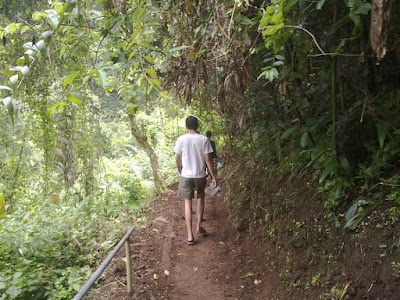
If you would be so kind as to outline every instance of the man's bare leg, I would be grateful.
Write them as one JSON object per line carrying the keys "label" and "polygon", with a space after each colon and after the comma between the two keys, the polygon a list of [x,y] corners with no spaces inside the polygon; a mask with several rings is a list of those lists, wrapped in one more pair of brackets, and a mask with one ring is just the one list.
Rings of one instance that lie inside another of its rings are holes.
{"label": "man's bare leg", "polygon": [[187,230],[187,237],[188,241],[192,241],[194,240],[192,230],[192,199],[185,199],[185,218]]}
{"label": "man's bare leg", "polygon": [[200,197],[198,201],[199,201],[198,210],[197,227],[197,229],[195,230],[199,231],[202,226],[202,222],[204,213],[205,201],[205,195],[204,195]]}

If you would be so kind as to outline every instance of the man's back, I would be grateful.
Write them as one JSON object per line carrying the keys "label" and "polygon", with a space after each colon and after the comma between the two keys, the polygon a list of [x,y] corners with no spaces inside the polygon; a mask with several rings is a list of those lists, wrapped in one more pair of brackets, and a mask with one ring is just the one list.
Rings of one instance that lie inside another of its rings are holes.
{"label": "man's back", "polygon": [[175,153],[182,155],[182,171],[181,176],[188,178],[200,178],[205,176],[205,162],[204,155],[207,153],[211,153],[212,149],[209,142],[206,137],[199,134],[193,134],[189,133],[179,137],[176,144],[175,149]]}

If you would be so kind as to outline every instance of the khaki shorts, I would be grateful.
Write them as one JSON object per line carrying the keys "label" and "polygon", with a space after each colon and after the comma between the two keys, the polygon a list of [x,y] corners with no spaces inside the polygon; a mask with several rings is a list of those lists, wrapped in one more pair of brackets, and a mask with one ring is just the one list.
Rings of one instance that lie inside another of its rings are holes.
{"label": "khaki shorts", "polygon": [[197,190],[197,195],[200,197],[205,196],[205,193],[206,181],[205,177],[201,178],[188,178],[180,177],[177,196],[180,198],[189,199],[193,199],[194,197],[194,190]]}

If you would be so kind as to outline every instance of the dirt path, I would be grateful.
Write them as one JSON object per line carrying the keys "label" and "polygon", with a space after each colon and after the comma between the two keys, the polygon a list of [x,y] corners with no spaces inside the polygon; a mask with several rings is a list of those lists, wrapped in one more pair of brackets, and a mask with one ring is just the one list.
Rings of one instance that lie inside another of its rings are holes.
{"label": "dirt path", "polygon": [[[92,294],[92,298],[99,299],[205,299],[209,300],[230,299],[285,299],[280,291],[275,288],[279,286],[276,273],[271,265],[266,261],[263,251],[244,236],[238,236],[233,224],[229,221],[227,209],[223,199],[223,190],[213,197],[206,195],[206,204],[204,228],[208,231],[207,237],[195,235],[196,245],[192,246],[186,245],[183,240],[185,232],[182,201],[176,197],[176,184],[164,194],[154,201],[147,214],[148,226],[137,230],[131,235],[131,247],[133,267],[132,273],[134,294],[127,296],[125,289],[125,267],[123,250],[109,269],[96,292]],[[195,210],[195,200],[192,206]]]}

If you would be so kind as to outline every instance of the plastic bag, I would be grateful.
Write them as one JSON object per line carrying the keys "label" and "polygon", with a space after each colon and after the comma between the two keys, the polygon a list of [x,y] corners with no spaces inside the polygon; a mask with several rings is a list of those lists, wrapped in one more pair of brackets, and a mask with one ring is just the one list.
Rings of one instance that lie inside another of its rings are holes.
{"label": "plastic bag", "polygon": [[219,185],[218,187],[217,185],[214,189],[213,184],[214,183],[210,183],[210,196],[213,196],[211,197],[215,196],[220,189]]}

